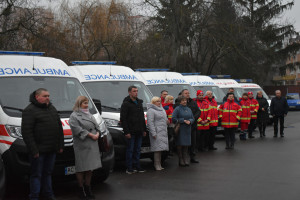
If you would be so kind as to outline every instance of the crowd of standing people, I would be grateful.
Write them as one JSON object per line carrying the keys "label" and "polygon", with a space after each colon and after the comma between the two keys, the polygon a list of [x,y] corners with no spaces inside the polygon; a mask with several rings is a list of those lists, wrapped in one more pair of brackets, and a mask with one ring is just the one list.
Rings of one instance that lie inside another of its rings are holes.
{"label": "crowd of standing people", "polygon": [[[175,138],[175,144],[178,157],[178,162],[179,166],[184,167],[188,166],[192,163],[200,163],[196,158],[197,151],[213,151],[218,149],[214,145],[218,126],[224,128],[225,144],[225,149],[229,150],[234,149],[235,139],[235,134],[240,126],[240,140],[254,139],[253,132],[257,125],[261,138],[266,137],[265,131],[269,118],[269,103],[260,90],[255,99],[252,92],[244,93],[241,99],[237,99],[234,94],[234,89],[230,88],[227,94],[224,98],[224,102],[219,107],[215,100],[212,91],[204,92],[198,89],[195,100],[190,98],[190,92],[186,89],[181,91],[176,99],[165,90],[161,91],[161,97],[153,97],[152,101],[147,106],[148,110],[147,115],[147,124],[145,123],[145,115],[142,116],[142,110],[139,115],[142,120],[135,119],[132,115],[139,106],[138,102],[142,102],[137,97],[137,88],[131,87],[128,90],[129,96],[125,98],[129,99],[133,107],[129,110],[125,99],[121,109],[121,123],[124,129],[125,136],[128,140],[127,158],[127,169],[126,173],[131,174],[137,172],[144,172],[139,165],[133,167],[130,161],[132,160],[131,155],[136,159],[135,163],[138,163],[140,152],[141,142],[137,142],[133,149],[131,139],[129,135],[133,134],[146,135],[147,130],[149,133],[151,151],[154,152],[154,168],[159,171],[163,169],[161,162],[161,156],[163,151],[169,151],[169,155],[173,155],[172,152],[174,148],[169,142],[170,135]],[[283,128],[284,118],[289,110],[285,98],[281,97],[280,91],[276,91],[276,96],[272,101],[270,110],[274,120],[274,137],[277,137],[278,127],[278,120],[281,124],[280,133],[281,137],[284,137]],[[134,126],[141,127],[138,131],[134,130]],[[136,91],[134,96],[132,91]]]}
{"label": "crowd of standing people", "polygon": [[[217,126],[223,126],[227,150],[234,149],[236,129],[240,126],[241,130],[240,139],[244,140],[254,138],[252,134],[256,123],[259,129],[260,137],[266,137],[265,131],[268,120],[268,101],[263,97],[262,92],[258,92],[255,100],[252,92],[245,93],[239,101],[234,95],[234,88],[230,89],[224,99],[224,103],[218,107],[212,92],[198,90],[195,99],[190,99],[190,92],[186,89],[182,90],[176,99],[165,90],[161,91],[161,97],[153,97],[151,103],[147,104],[147,125],[146,123],[142,100],[138,98],[138,88],[131,85],[128,89],[128,96],[124,98],[120,114],[121,123],[127,143],[126,158],[127,174],[146,171],[140,166],[140,156],[143,137],[149,136],[151,146],[151,150],[154,154],[154,169],[159,171],[164,169],[161,162],[162,152],[168,151],[172,155],[173,146],[169,142],[169,136],[175,137],[175,143],[180,167],[186,167],[193,163],[200,163],[196,158],[197,151],[213,151],[218,149],[214,146]],[[23,110],[21,130],[24,141],[29,151],[31,168],[30,181],[30,199],[39,199],[41,188],[45,197],[50,200],[55,200],[51,177],[57,153],[63,153],[64,137],[61,121],[57,111],[49,100],[50,94],[47,89],[41,88],[30,94],[30,104]],[[89,98],[80,95],[76,100],[69,122],[72,132],[74,142],[75,166],[80,195],[80,199],[95,199],[91,189],[92,171],[102,166],[98,142],[100,135],[99,126],[94,117],[89,111]],[[270,112],[274,120],[274,137],[278,137],[278,121],[280,121],[280,136],[284,138],[284,118],[288,112],[287,100],[281,96],[281,92],[277,89],[276,97],[271,100]]]}

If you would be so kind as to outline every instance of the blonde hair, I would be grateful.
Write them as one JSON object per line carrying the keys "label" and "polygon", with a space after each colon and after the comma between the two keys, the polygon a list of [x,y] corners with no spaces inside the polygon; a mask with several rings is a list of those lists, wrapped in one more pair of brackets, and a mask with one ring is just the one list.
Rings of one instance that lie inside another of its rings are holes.
{"label": "blonde hair", "polygon": [[171,99],[173,98],[174,101],[174,97],[171,95],[167,95],[165,98],[165,102],[167,102]]}
{"label": "blonde hair", "polygon": [[89,100],[87,97],[83,96],[78,96],[76,100],[75,104],[73,108],[73,111],[79,111],[82,103],[86,101],[90,101]]}
{"label": "blonde hair", "polygon": [[155,104],[156,101],[160,100],[161,102],[161,98],[156,96],[154,96],[151,100],[151,104]]}

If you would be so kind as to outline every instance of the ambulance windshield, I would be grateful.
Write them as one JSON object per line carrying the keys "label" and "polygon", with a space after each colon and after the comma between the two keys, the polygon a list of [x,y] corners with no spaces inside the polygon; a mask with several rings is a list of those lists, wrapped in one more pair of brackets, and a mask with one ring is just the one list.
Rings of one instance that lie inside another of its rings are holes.
{"label": "ambulance windshield", "polygon": [[205,93],[204,94],[208,91],[212,91],[216,101],[220,104],[223,103],[223,99],[225,95],[223,91],[217,86],[194,86],[194,87],[197,92],[197,90],[201,90]]}
{"label": "ambulance windshield", "polygon": [[[10,116],[15,117],[22,117],[22,111],[29,103],[29,97],[32,92],[39,88],[44,88],[48,90],[50,94],[50,100],[57,110],[62,117],[68,118],[73,111],[73,107],[78,96],[88,96],[86,92],[82,86],[77,79],[73,78],[55,77],[6,77],[0,78],[0,103],[5,113]],[[93,104],[89,103],[90,112],[93,114],[96,114],[96,110]]]}
{"label": "ambulance windshield", "polygon": [[138,98],[143,100],[143,106],[145,111],[146,109],[146,104],[151,102],[152,96],[151,92],[148,89],[144,84],[144,83],[136,81],[99,81],[97,82],[84,82],[83,84],[86,89],[93,99],[99,99],[101,102],[102,110],[105,112],[120,112],[120,109],[123,102],[124,98],[128,96],[128,87],[131,86],[136,86],[138,89]]}
{"label": "ambulance windshield", "polygon": [[168,94],[173,96],[175,99],[177,98],[179,93],[184,89],[188,89],[190,93],[190,98],[196,98],[196,92],[194,88],[191,85],[187,84],[157,84],[153,85],[148,85],[148,87],[154,96],[156,96],[160,97],[162,89],[168,91]]}

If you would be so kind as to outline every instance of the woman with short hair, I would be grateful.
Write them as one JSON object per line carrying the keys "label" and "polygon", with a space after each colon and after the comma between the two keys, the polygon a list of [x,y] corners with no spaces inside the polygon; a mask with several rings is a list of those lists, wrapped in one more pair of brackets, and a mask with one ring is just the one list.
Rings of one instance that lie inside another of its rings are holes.
{"label": "woman with short hair", "polygon": [[177,144],[177,151],[179,159],[179,166],[189,166],[189,163],[190,159],[188,153],[188,147],[191,146],[191,125],[193,124],[194,120],[193,114],[191,110],[187,105],[187,98],[183,96],[179,96],[177,100],[180,105],[176,107],[173,113],[172,117],[172,121],[174,124],[179,123],[180,127],[176,142]]}
{"label": "woman with short hair", "polygon": [[87,97],[83,96],[79,96],[76,100],[73,110],[73,112],[70,117],[69,123],[72,131],[73,139],[73,145],[75,157],[75,167],[77,180],[80,188],[80,199],[96,199],[91,190],[92,171],[101,167],[102,167],[101,158],[98,143],[98,139],[100,136],[99,130],[99,126],[96,120],[93,115],[89,111],[89,101]]}
{"label": "woman with short hair", "polygon": [[151,151],[154,152],[154,166],[157,171],[164,169],[161,165],[161,155],[163,151],[168,151],[169,147],[168,142],[168,136],[167,127],[168,121],[166,113],[161,104],[161,98],[159,97],[153,97],[151,101],[151,104],[147,104],[147,124],[149,131],[149,135],[151,146]]}

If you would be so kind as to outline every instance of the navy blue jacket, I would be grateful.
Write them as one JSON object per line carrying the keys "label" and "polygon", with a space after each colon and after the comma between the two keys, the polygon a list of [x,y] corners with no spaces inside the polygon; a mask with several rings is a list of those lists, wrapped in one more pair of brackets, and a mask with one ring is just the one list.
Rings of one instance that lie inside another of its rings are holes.
{"label": "navy blue jacket", "polygon": [[271,115],[279,116],[283,116],[283,115],[288,113],[288,109],[289,109],[287,101],[284,97],[277,98],[279,97],[275,97],[271,100],[271,104],[270,109]]}

